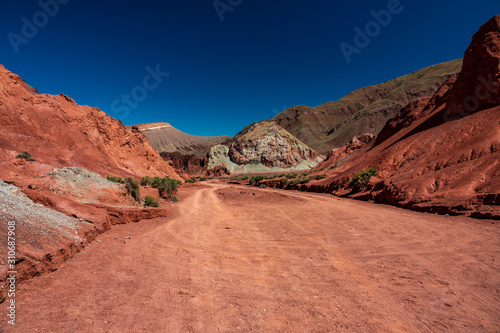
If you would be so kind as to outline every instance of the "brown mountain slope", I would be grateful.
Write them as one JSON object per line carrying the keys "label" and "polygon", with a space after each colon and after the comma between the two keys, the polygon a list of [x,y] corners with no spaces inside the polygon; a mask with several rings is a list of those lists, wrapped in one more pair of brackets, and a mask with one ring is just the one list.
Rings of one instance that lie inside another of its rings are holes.
{"label": "brown mountain slope", "polygon": [[169,176],[179,178],[178,173],[167,163],[163,160],[141,133],[127,131],[122,123],[95,107],[81,106],[69,97],[62,94],[56,96],[39,93],[20,78],[0,65],[0,178],[5,179],[6,173],[18,173],[20,170],[11,170],[15,156],[23,150],[29,151],[36,161],[26,165],[26,172],[31,175],[49,172],[56,168],[68,166],[77,166],[103,175],[112,174],[123,176],[128,175],[140,176],[147,175]]}
{"label": "brown mountain slope", "polygon": [[322,154],[326,154],[332,149],[344,145],[355,136],[365,133],[371,133],[375,135],[381,130],[387,120],[393,116],[405,105],[421,97],[431,96],[443,82],[459,73],[462,65],[462,60],[458,59],[425,68],[413,73],[376,85],[363,88],[350,93],[338,101],[332,101],[316,107],[300,106],[295,106],[284,111],[271,119],[277,123],[306,144]]}
{"label": "brown mountain slope", "polygon": [[222,136],[208,137],[191,135],[183,132],[173,127],[167,123],[150,123],[148,124],[144,124],[128,126],[126,127],[130,130],[135,126],[147,137],[154,148],[161,152],[173,152],[177,151],[187,155],[194,154],[201,158],[205,156],[212,146],[217,145],[231,137],[227,136]]}
{"label": "brown mountain slope", "polygon": [[[470,215],[476,217],[500,219],[500,123],[498,119],[500,112],[500,16],[495,16],[474,35],[472,43],[465,53],[463,71],[458,77],[450,78],[430,99],[426,98],[408,105],[397,115],[387,122],[377,139],[346,156],[330,154],[330,158],[317,167],[339,166],[326,171],[328,178],[323,181],[301,186],[312,191],[324,191],[361,199],[369,199],[423,211]],[[378,169],[378,176],[374,177],[363,191],[355,191],[348,182],[356,173],[369,168]],[[463,106],[462,112],[457,111],[457,104]]]}

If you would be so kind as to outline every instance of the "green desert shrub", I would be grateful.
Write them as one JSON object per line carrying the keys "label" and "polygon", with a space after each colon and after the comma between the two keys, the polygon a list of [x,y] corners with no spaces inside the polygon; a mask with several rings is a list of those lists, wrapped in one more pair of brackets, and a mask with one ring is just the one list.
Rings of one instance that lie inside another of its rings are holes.
{"label": "green desert shrub", "polygon": [[168,177],[162,179],[159,183],[158,188],[160,196],[161,196],[167,199],[170,199],[177,193],[178,189],[182,183],[178,180],[172,179]]}
{"label": "green desert shrub", "polygon": [[185,183],[195,183],[196,182],[195,179],[189,179],[185,180]]}
{"label": "green desert shrub", "polygon": [[127,190],[127,191],[136,201],[140,202],[141,198],[140,197],[139,182],[134,179],[135,178],[129,177],[125,179],[125,186]]}
{"label": "green desert shrub", "polygon": [[199,178],[200,183],[201,181],[205,181],[208,179],[204,177],[200,177],[202,178]]}
{"label": "green desert shrub", "polygon": [[108,175],[107,178],[107,180],[112,182],[119,183],[123,183],[121,184],[125,183],[125,179],[122,177],[117,177]]}
{"label": "green desert shrub", "polygon": [[296,173],[289,173],[291,174],[287,174],[286,177],[288,179],[292,179],[297,178],[298,174]]}
{"label": "green desert shrub", "polygon": [[146,176],[142,178],[140,184],[142,186],[151,186],[153,182],[153,178],[149,176]]}
{"label": "green desert shrub", "polygon": [[159,203],[158,202],[155,198],[150,196],[146,196],[144,200],[145,200],[144,205],[144,206],[149,207],[156,207],[156,208],[160,207]]}
{"label": "green desert shrub", "polygon": [[371,177],[378,174],[378,171],[372,168],[369,168],[371,169],[361,171],[353,176],[348,185],[353,188],[354,191],[360,191],[366,188]]}
{"label": "green desert shrub", "polygon": [[254,185],[252,184],[256,185],[261,181],[265,179],[267,179],[267,177],[263,175],[259,175],[255,176],[252,176],[249,181],[249,184]]}
{"label": "green desert shrub", "polygon": [[336,168],[338,166],[338,162],[333,165],[327,168],[327,170],[330,170]]}
{"label": "green desert shrub", "polygon": [[266,185],[265,184],[261,184],[260,183],[259,188],[266,188]]}
{"label": "green desert shrub", "polygon": [[177,197],[178,196],[172,196],[170,199],[170,201],[174,202],[178,202],[179,201]]}
{"label": "green desert shrub", "polygon": [[234,177],[230,178],[231,180],[240,181],[247,180],[250,178],[247,176],[242,176],[238,177]]}
{"label": "green desert shrub", "polygon": [[314,178],[312,177],[302,177],[298,178],[298,183],[301,184],[306,184],[312,180]]}
{"label": "green desert shrub", "polygon": [[305,171],[301,173],[300,176],[301,177],[309,176],[312,172],[310,171]]}
{"label": "green desert shrub", "polygon": [[160,177],[157,176],[153,178],[151,182],[151,186],[155,188],[159,188],[163,182],[164,179]]}
{"label": "green desert shrub", "polygon": [[326,175],[324,174],[318,174],[320,175],[315,175],[312,177],[316,180],[326,179]]}
{"label": "green desert shrub", "polygon": [[16,156],[16,158],[21,158],[27,161],[34,161],[36,160],[32,158],[30,153],[27,151],[22,151],[21,153]]}

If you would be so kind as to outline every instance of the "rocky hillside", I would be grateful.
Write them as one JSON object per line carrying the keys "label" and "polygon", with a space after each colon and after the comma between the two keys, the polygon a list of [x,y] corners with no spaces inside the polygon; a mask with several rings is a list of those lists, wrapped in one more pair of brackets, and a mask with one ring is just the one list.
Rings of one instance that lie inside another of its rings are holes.
{"label": "rocky hillside", "polygon": [[28,151],[36,161],[27,166],[26,172],[30,174],[45,173],[59,167],[76,166],[105,175],[109,174],[142,176],[143,175],[159,175],[179,178],[178,173],[162,159],[146,138],[138,131],[128,132],[121,122],[111,117],[96,107],[80,106],[71,98],[62,94],[56,96],[38,93],[35,89],[26,84],[23,80],[0,65],[0,179],[5,179],[6,173],[18,174],[20,170],[12,170],[16,156],[24,150]]}
{"label": "rocky hillside", "polygon": [[[301,185],[302,189],[333,193],[349,197],[381,202],[428,212],[462,214],[478,217],[500,219],[500,123],[497,118],[500,113],[500,16],[495,16],[476,33],[464,57],[463,70],[459,75],[446,81],[431,98],[423,98],[407,105],[396,115],[388,121],[376,139],[368,142],[357,149],[341,149],[342,154],[331,153],[328,160],[317,167],[331,168],[325,171],[328,179],[306,185]],[[370,168],[376,169],[378,174],[370,179],[366,187],[357,189],[349,183],[354,175]]]}
{"label": "rocky hillside", "polygon": [[193,154],[189,155],[182,154],[181,152],[176,151],[174,152],[161,152],[160,154],[163,159],[170,162],[175,169],[181,170],[186,174],[190,176],[200,176],[204,175],[207,170],[208,157],[200,158]]}
{"label": "rocky hillside", "polygon": [[179,152],[186,155],[195,155],[199,157],[204,157],[212,146],[216,145],[230,138],[229,136],[218,136],[212,137],[196,136],[185,133],[173,127],[167,123],[150,123],[141,125],[126,126],[131,131],[134,126],[147,137],[154,148],[161,152]]}
{"label": "rocky hillside", "polygon": [[376,85],[363,88],[350,93],[338,101],[328,102],[317,107],[295,106],[284,111],[271,119],[306,144],[322,154],[326,154],[331,150],[347,143],[355,136],[366,133],[378,134],[388,119],[392,117],[405,105],[420,98],[430,96],[449,78],[457,75],[461,71],[462,60],[458,59],[425,68],[413,73]]}
{"label": "rocky hillside", "polygon": [[224,144],[212,147],[207,156],[208,160],[207,168],[210,169],[219,165],[224,165],[230,172],[244,172],[275,171],[291,169],[306,169],[315,166],[322,160],[322,156],[306,145],[275,123],[267,121],[263,121],[247,127],[233,138],[224,142]]}
{"label": "rocky hillside", "polygon": [[[95,239],[96,235],[109,229],[113,224],[133,222],[167,215],[167,208],[146,208],[129,194],[124,184],[117,184],[106,180],[105,175],[141,177],[147,175],[181,179],[185,174],[176,170],[163,159],[139,130],[127,131],[121,122],[112,118],[98,108],[79,105],[69,97],[61,94],[56,96],[41,94],[17,76],[0,65],[0,237],[7,239],[7,223],[15,223],[16,245],[16,284],[31,278],[54,270]],[[6,286],[7,270],[5,264],[0,270],[0,303],[4,300],[7,290]],[[0,256],[7,258],[7,247],[1,247]],[[141,189],[154,196],[150,189]],[[24,151],[29,152],[22,154],[24,158],[17,156]],[[160,201],[163,206],[169,205],[164,201]]]}

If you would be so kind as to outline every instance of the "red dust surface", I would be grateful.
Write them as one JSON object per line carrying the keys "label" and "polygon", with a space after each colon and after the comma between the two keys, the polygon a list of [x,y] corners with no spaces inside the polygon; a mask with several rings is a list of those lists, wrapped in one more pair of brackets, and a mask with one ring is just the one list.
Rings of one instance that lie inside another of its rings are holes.
{"label": "red dust surface", "polygon": [[500,328],[500,249],[500,225],[490,220],[478,220],[460,216],[447,217],[410,211],[394,207],[340,198],[325,194],[268,189],[210,181],[183,187],[169,217],[116,226],[104,233],[56,271],[20,284],[16,298],[18,315],[15,330],[6,322],[5,305],[1,306],[0,325],[8,332],[246,332],[254,331],[275,332],[425,332],[447,331],[474,332],[498,332]]}

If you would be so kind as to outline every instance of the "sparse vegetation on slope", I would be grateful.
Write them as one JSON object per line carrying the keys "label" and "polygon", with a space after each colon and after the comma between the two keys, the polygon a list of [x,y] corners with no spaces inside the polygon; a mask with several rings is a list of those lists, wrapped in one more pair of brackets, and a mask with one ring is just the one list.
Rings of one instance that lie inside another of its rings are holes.
{"label": "sparse vegetation on slope", "polygon": [[36,160],[32,158],[30,153],[27,151],[22,151],[21,153],[16,156],[16,158],[21,158],[27,161],[34,161]]}
{"label": "sparse vegetation on slope", "polygon": [[249,180],[249,184],[252,185],[256,185],[261,181],[265,179],[268,179],[268,177],[263,175],[258,175],[256,176],[252,176]]}
{"label": "sparse vegetation on slope", "polygon": [[146,196],[144,200],[144,206],[147,207],[156,207],[156,208],[160,207],[160,205],[157,200],[153,197],[150,196]]}
{"label": "sparse vegetation on slope", "polygon": [[175,195],[177,193],[179,186],[180,188],[181,182],[177,180],[166,177],[162,179],[158,180],[154,183],[154,188],[158,188],[160,196],[161,196],[167,199],[172,199]]}
{"label": "sparse vegetation on slope", "polygon": [[327,170],[330,170],[336,168],[338,165],[338,163],[335,163],[335,164],[327,168]]}
{"label": "sparse vegetation on slope", "polygon": [[108,175],[107,178],[107,180],[112,182],[124,184],[125,183],[125,179],[123,177],[119,177],[113,176]]}
{"label": "sparse vegetation on slope", "polygon": [[372,168],[370,168],[370,169],[362,171],[353,176],[349,183],[349,186],[352,187],[355,192],[357,192],[361,191],[366,188],[371,177],[378,174],[378,171]]}
{"label": "sparse vegetation on slope", "polygon": [[125,186],[127,190],[127,191],[136,201],[140,202],[141,200],[140,195],[139,182],[134,179],[135,178],[129,177],[125,179]]}
{"label": "sparse vegetation on slope", "polygon": [[146,176],[142,178],[140,183],[142,187],[143,186],[151,186],[153,181],[153,178],[149,176]]}

